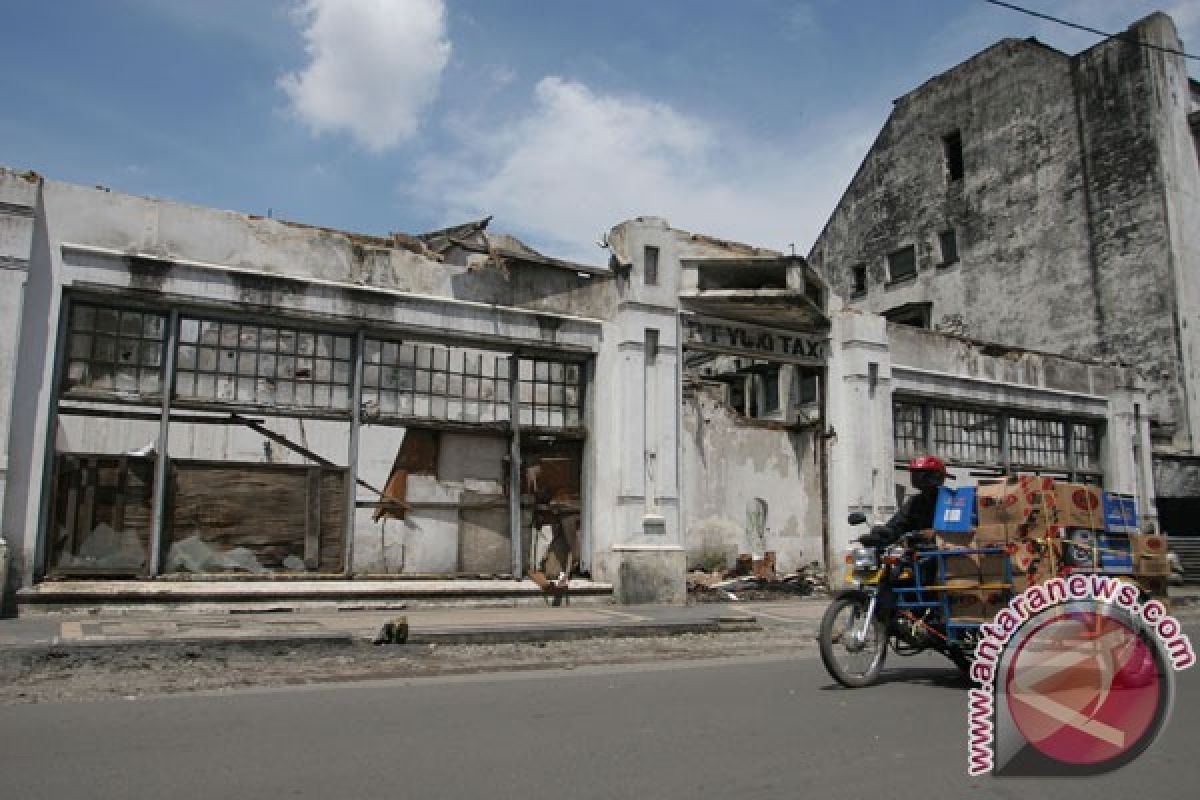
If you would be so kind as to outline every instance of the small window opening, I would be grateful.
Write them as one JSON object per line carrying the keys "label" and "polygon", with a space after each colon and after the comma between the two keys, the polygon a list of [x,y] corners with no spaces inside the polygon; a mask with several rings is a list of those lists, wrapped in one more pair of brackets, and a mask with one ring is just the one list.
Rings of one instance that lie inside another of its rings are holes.
{"label": "small window opening", "polygon": [[946,166],[949,180],[954,181],[962,180],[964,173],[964,167],[961,132],[957,130],[943,137],[943,147]]}
{"label": "small window opening", "polygon": [[647,285],[658,285],[658,272],[659,248],[652,246],[646,246],[644,249],[644,283]]}
{"label": "small window opening", "polygon": [[853,290],[854,294],[864,294],[867,290],[867,271],[865,265],[861,264],[852,267],[853,279]]}
{"label": "small window opening", "polygon": [[888,255],[889,279],[893,282],[914,276],[916,272],[915,248],[910,245]]}
{"label": "small window opening", "polygon": [[955,230],[948,230],[939,234],[939,247],[941,255],[941,266],[948,266],[957,263],[959,259],[957,245]]}

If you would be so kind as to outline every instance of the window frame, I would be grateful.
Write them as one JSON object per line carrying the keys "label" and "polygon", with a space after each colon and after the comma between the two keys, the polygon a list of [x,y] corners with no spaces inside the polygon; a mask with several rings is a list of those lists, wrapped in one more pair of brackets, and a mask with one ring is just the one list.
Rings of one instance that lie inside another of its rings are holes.
{"label": "window frame", "polygon": [[[886,257],[889,281],[889,286],[915,280],[918,273],[917,253],[915,245],[909,244],[889,252]],[[895,273],[895,265],[898,259],[904,253],[911,258],[911,271],[900,275]]]}

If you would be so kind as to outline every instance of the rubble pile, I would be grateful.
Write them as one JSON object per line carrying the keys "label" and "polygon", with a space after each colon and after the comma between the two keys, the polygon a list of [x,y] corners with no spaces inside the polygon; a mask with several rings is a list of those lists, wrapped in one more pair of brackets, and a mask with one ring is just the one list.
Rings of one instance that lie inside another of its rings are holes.
{"label": "rubble pile", "polygon": [[814,561],[799,570],[780,575],[776,570],[776,560],[774,551],[767,551],[760,560],[749,554],[739,554],[732,569],[708,571],[702,568],[692,569],[687,576],[688,596],[696,602],[721,602],[780,599],[791,596],[805,596],[828,589],[827,578],[819,563]]}

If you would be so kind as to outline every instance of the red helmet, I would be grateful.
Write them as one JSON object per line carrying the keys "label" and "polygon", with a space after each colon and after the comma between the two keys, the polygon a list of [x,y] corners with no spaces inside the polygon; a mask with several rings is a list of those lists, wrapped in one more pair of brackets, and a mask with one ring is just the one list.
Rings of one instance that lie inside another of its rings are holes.
{"label": "red helmet", "polygon": [[935,456],[924,455],[914,458],[910,461],[908,466],[910,471],[925,471],[934,472],[943,477],[947,475],[945,463],[939,458]]}

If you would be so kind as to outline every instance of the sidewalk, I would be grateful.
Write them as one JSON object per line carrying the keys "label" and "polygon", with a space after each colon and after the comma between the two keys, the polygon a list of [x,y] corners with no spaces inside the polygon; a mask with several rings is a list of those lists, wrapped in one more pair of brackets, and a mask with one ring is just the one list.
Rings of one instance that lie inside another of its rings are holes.
{"label": "sidewalk", "polygon": [[[47,614],[0,620],[0,648],[8,651],[166,645],[285,644],[346,645],[376,641],[385,625],[402,618],[407,624],[409,644],[444,644],[538,642],[573,639],[658,636],[751,631],[760,629],[757,615],[747,605],[707,603],[687,606],[619,606],[464,608],[340,612],[334,610],[267,613],[195,614],[191,613]],[[824,598],[810,598],[792,603],[765,604],[779,607],[770,614],[771,624],[784,624],[790,619],[816,619],[824,608]]]}
{"label": "sidewalk", "polygon": [[[385,625],[401,619],[407,623],[409,644],[488,644],[755,631],[780,626],[805,628],[813,632],[829,600],[825,595],[770,602],[701,603],[685,606],[654,605],[636,606],[607,605],[428,608],[373,611],[301,610],[273,613],[201,613],[157,610],[133,613],[36,614],[0,621],[0,650],[10,652],[178,645],[345,646],[377,641]],[[1172,612],[1200,610],[1200,585],[1171,588]]]}

